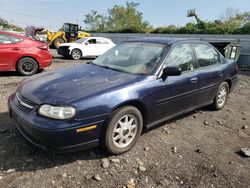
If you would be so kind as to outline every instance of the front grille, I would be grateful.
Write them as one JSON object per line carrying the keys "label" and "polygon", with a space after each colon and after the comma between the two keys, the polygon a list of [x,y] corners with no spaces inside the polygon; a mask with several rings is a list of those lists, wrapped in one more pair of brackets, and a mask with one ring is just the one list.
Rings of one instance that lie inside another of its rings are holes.
{"label": "front grille", "polygon": [[59,53],[65,54],[69,52],[69,46],[60,46],[58,50],[58,54]]}
{"label": "front grille", "polygon": [[14,101],[15,101],[16,106],[22,111],[27,112],[31,112],[34,108],[35,105],[37,105],[33,102],[20,95],[21,94],[17,93]]}

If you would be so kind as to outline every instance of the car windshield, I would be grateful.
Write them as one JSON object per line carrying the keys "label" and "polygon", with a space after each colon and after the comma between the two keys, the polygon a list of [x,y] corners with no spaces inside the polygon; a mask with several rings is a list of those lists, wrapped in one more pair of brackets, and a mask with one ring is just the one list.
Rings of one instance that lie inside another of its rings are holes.
{"label": "car windshield", "polygon": [[105,53],[101,56],[100,56],[92,63],[94,64],[103,67],[116,70],[134,74],[152,75],[155,71],[156,70],[163,55],[165,51],[166,46],[162,44],[147,43],[141,42],[127,42],[119,45],[111,49]]}
{"label": "car windshield", "polygon": [[88,40],[88,38],[80,38],[82,39],[78,39],[78,40],[74,42],[77,43],[81,44]]}

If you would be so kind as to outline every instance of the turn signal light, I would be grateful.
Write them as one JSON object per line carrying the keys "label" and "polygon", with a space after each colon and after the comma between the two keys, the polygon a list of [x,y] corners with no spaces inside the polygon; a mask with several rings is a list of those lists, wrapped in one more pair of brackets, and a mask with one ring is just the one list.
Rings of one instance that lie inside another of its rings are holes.
{"label": "turn signal light", "polygon": [[88,131],[96,128],[97,126],[98,125],[93,125],[91,126],[85,127],[76,129],[77,134],[78,133]]}

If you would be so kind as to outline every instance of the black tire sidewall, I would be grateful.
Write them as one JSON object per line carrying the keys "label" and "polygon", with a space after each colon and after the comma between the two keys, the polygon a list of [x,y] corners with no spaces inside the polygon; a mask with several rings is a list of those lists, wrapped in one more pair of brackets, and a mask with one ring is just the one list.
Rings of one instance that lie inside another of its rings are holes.
{"label": "black tire sidewall", "polygon": [[[24,76],[29,76],[33,75],[37,73],[39,66],[38,68],[38,64],[34,59],[28,57],[20,59],[17,63],[17,70],[19,73],[20,74]],[[33,64],[34,67],[32,71],[30,72],[26,72],[25,69],[24,71],[22,67],[23,63],[27,62],[27,61]]]}
{"label": "black tire sidewall", "polygon": [[[77,60],[81,59],[82,54],[81,50],[77,49],[73,49],[71,53],[71,55],[72,59]],[[80,53],[80,57],[78,58],[74,58],[73,55],[74,50],[75,51],[79,51]]]}
{"label": "black tire sidewall", "polygon": [[[112,116],[106,125],[106,131],[105,129],[104,134],[103,139],[104,137],[103,144],[105,145],[102,145],[109,153],[117,155],[117,154],[121,154],[130,150],[135,144],[139,138],[141,134],[143,126],[143,119],[140,111],[136,108],[132,106],[126,106],[115,110],[112,114]],[[114,145],[112,138],[113,134],[113,130],[116,124],[124,115],[128,115],[129,114],[133,115],[136,119],[138,123],[137,131],[136,135],[134,139],[127,147],[123,148],[119,148]]]}
{"label": "black tire sidewall", "polygon": [[54,47],[57,49],[60,47],[58,46],[57,45],[57,41],[61,41],[61,43],[64,43],[65,42],[64,39],[60,38],[56,38],[53,43]]}
{"label": "black tire sidewall", "polygon": [[[227,82],[223,82],[219,87],[215,98],[214,101],[214,105],[213,105],[215,110],[219,110],[222,109],[225,105],[228,99],[229,91],[229,86]],[[223,105],[224,106],[219,107],[217,101],[218,101],[218,97],[220,90],[223,86],[226,86],[227,90],[226,99]]]}

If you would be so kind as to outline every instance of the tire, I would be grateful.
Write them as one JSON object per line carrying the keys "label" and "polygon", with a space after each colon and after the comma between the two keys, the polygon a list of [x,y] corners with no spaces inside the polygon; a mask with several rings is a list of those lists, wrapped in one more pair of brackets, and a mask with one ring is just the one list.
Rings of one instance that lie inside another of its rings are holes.
{"label": "tire", "polygon": [[65,43],[65,41],[61,38],[56,38],[53,42],[53,46],[57,49],[58,49],[60,44]]}
{"label": "tire", "polygon": [[[136,108],[132,106],[127,106],[120,108],[113,112],[111,117],[109,121],[107,123],[101,139],[101,147],[103,148],[111,154],[121,154],[128,151],[134,146],[141,134],[143,125],[143,119],[141,114],[139,110]],[[125,122],[127,122],[127,124],[123,125],[121,124]]]}
{"label": "tire", "polygon": [[23,58],[18,61],[16,67],[18,73],[24,76],[30,76],[37,73],[38,72],[38,68],[39,68],[38,64],[34,59],[27,57],[25,58]]}
{"label": "tire", "polygon": [[81,58],[82,54],[81,50],[77,49],[73,49],[71,53],[71,55],[72,59],[77,60],[79,60]]}
{"label": "tire", "polygon": [[219,86],[216,96],[212,105],[213,109],[218,110],[222,109],[225,105],[227,101],[229,93],[229,86],[227,82],[224,82]]}

